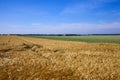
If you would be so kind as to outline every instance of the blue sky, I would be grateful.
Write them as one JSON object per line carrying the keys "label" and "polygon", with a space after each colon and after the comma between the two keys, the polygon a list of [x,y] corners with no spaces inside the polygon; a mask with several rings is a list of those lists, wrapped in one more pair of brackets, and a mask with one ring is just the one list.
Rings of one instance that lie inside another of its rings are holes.
{"label": "blue sky", "polygon": [[0,32],[1,34],[4,33],[30,34],[30,33],[33,34],[115,34],[120,33],[120,0],[0,0]]}

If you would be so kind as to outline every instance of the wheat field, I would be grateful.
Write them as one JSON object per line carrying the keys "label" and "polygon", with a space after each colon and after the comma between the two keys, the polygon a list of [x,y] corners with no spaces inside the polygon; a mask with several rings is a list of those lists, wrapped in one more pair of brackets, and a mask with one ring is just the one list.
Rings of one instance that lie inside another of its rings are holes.
{"label": "wheat field", "polygon": [[106,43],[94,43],[76,42],[68,41],[52,40],[36,38],[23,37],[15,36],[0,36],[0,80],[120,80],[120,44]]}

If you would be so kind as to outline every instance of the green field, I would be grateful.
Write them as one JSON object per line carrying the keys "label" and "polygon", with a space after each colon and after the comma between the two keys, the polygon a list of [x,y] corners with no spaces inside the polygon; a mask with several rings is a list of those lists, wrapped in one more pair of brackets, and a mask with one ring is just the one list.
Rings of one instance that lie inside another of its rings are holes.
{"label": "green field", "polygon": [[86,42],[99,43],[120,43],[120,36],[29,36],[31,37],[42,38],[49,39],[60,40],[71,41],[75,41]]}

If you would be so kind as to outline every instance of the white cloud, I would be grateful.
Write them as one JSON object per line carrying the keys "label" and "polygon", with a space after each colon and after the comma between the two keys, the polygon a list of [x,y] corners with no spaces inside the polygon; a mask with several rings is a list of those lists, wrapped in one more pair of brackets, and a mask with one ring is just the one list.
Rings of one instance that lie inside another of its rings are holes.
{"label": "white cloud", "polygon": [[79,3],[72,5],[64,8],[62,12],[60,14],[62,15],[67,14],[71,14],[82,13],[95,8],[95,5],[87,3],[81,4],[82,3]]}
{"label": "white cloud", "polygon": [[120,32],[120,23],[116,23],[118,22],[114,23],[102,23],[98,24],[92,23],[63,23],[55,25],[49,25],[45,24],[37,23],[33,25],[34,24],[28,25],[8,25],[10,26],[6,25],[0,25],[0,33],[17,33],[21,34],[19,33],[34,34],[32,33],[37,34],[65,34],[63,33],[72,34],[89,34],[104,33],[102,34],[109,33],[111,34],[116,33],[120,33],[119,30]]}
{"label": "white cloud", "polygon": [[118,0],[88,0],[84,2],[74,3],[73,4],[68,6],[64,8],[62,12],[60,14],[62,15],[67,14],[71,14],[82,13],[95,9],[100,7],[104,5],[102,4],[113,2]]}

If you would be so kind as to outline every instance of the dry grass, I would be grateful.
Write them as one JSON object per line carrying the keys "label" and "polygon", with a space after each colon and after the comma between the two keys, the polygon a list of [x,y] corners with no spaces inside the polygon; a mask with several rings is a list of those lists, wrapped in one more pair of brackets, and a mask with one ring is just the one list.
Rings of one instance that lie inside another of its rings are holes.
{"label": "dry grass", "polygon": [[45,39],[29,38],[25,37],[9,36],[0,36],[0,80],[120,80],[120,44],[111,44],[97,43],[99,44],[91,43],[85,43],[77,42],[65,41],[49,40]]}

